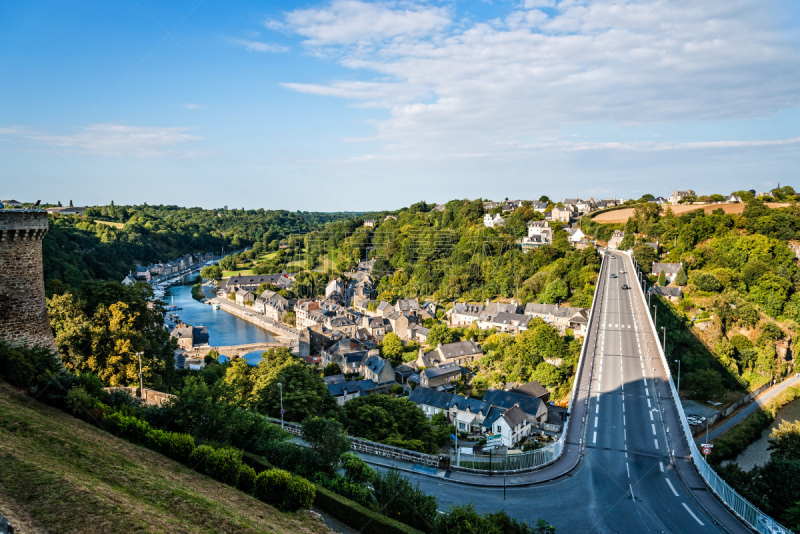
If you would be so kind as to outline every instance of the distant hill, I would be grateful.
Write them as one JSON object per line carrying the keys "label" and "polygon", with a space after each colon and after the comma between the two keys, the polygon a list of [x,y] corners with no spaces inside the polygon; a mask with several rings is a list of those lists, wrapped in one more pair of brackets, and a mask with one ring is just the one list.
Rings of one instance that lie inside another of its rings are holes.
{"label": "distant hill", "polygon": [[331,532],[326,526],[308,514],[286,514],[226,485],[217,482],[159,454],[127,442],[57,410],[30,399],[0,380],[0,513],[9,519],[18,532],[59,532],[102,533],[162,532],[172,534],[201,532],[256,533],[260,532],[304,534]]}

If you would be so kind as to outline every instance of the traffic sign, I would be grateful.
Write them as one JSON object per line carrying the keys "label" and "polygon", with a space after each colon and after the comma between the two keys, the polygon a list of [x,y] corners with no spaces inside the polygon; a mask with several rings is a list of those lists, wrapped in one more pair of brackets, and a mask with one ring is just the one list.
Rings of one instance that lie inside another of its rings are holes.
{"label": "traffic sign", "polygon": [[702,453],[707,456],[708,455],[711,453],[711,448],[706,446],[704,447],[702,447]]}
{"label": "traffic sign", "polygon": [[281,409],[280,413],[282,414],[280,415],[284,415],[285,414],[285,410]]}

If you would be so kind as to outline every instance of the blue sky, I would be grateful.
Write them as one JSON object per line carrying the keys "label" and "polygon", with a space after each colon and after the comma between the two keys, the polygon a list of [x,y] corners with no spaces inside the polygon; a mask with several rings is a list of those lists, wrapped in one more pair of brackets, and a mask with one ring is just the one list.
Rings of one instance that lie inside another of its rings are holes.
{"label": "blue sky", "polygon": [[324,211],[394,209],[422,200],[437,202],[454,198],[625,197],[690,188],[705,193],[795,185],[800,161],[800,9],[795,2],[760,0],[697,2],[693,0],[535,0],[475,2],[367,2],[343,0],[315,3],[180,1],[32,2],[3,3],[0,19],[0,197],[84,205],[142,203]]}

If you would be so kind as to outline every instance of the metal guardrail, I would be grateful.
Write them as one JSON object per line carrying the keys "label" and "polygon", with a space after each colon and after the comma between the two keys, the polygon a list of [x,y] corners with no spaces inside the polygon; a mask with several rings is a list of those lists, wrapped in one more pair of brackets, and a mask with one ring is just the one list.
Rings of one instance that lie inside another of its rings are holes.
{"label": "metal guardrail", "polygon": [[[656,328],[648,309],[647,317],[656,342],[656,346],[666,373],[673,404],[676,409],[681,426],[683,437],[690,452],[691,458],[698,472],[707,485],[718,498],[741,519],[758,532],[765,534],[793,534],[740,495],[717,474],[704,458],[696,446],[677,391],[673,382],[671,371],[662,346],[659,341]],[[644,301],[644,292],[640,282],[637,288]]]}

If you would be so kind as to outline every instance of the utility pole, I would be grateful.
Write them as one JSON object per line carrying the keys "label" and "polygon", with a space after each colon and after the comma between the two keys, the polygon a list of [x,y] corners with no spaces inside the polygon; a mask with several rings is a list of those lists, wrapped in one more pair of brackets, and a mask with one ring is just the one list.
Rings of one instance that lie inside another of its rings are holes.
{"label": "utility pole", "polygon": [[677,386],[676,390],[677,388],[679,399],[680,399],[679,387],[680,385],[681,360],[675,359],[677,360],[673,360],[679,364],[678,369]]}
{"label": "utility pole", "polygon": [[656,324],[657,318],[657,305],[652,305],[652,308],[655,310],[654,315],[654,325]]}
{"label": "utility pole", "polygon": [[142,353],[137,351],[137,355],[139,360],[139,367],[140,389],[140,396],[144,397],[143,387],[143,383],[142,364],[141,357]]}
{"label": "utility pole", "polygon": [[663,340],[662,349],[664,352],[666,357],[666,333],[665,328],[663,325],[661,328],[663,332]]}
{"label": "utility pole", "polygon": [[280,407],[281,425],[282,430],[284,427],[284,412],[282,400],[282,385],[279,381],[277,384],[279,388],[280,392]]}

